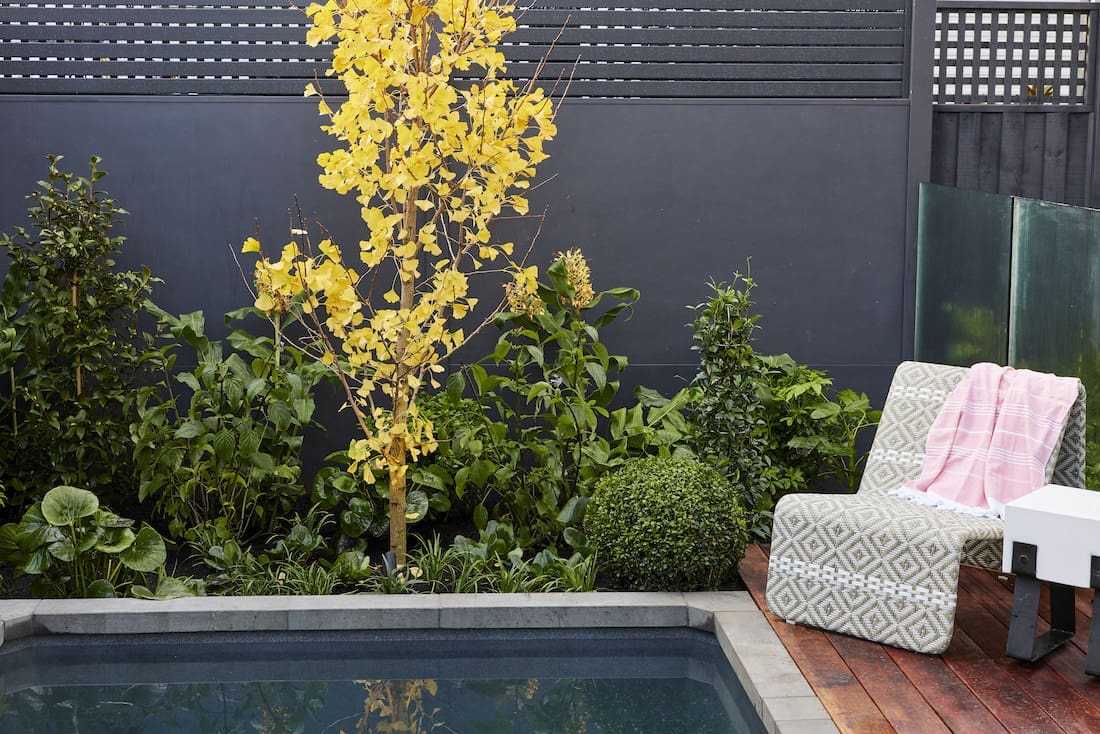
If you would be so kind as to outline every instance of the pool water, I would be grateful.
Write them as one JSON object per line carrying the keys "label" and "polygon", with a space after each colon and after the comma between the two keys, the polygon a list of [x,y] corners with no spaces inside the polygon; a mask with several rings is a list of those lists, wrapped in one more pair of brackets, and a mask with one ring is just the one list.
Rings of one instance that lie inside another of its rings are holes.
{"label": "pool water", "polygon": [[0,650],[0,732],[29,732],[33,734],[121,734],[150,732],[160,734],[346,734],[372,732],[456,734],[531,734],[549,732],[568,734],[692,734],[760,732],[765,731],[713,637],[701,632],[685,629],[569,631],[342,633],[257,633],[222,635],[49,636],[7,643]]}

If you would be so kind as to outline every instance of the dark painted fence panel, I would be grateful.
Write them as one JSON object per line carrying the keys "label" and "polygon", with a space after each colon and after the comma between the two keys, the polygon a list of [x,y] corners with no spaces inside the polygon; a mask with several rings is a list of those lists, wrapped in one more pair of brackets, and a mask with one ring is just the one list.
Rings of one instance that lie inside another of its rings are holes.
{"label": "dark painted fence panel", "polygon": [[[760,350],[782,352],[833,372],[838,385],[865,389],[880,402],[896,362],[910,355],[915,181],[924,178],[930,85],[917,85],[910,101],[910,78],[925,79],[928,72],[906,68],[914,51],[907,41],[918,14],[907,0],[747,0],[732,10],[723,0],[665,0],[629,11],[572,9],[573,0],[550,0],[529,14],[505,51],[520,77],[570,18],[555,52],[556,73],[581,56],[543,175],[553,178],[534,193],[532,211],[549,210],[535,259],[545,265],[554,251],[579,246],[590,256],[596,288],[629,285],[643,292],[633,319],[606,331],[609,346],[632,359],[627,381],[674,391],[694,373],[687,306],[707,298],[707,283],[751,268],[761,314]],[[261,12],[278,25],[172,25],[172,15],[197,11],[176,0],[145,4],[79,0],[67,8],[34,8],[35,13],[115,13],[107,25],[31,26],[11,14],[17,2],[0,5],[0,230],[9,231],[24,218],[23,196],[43,174],[46,153],[64,153],[71,169],[80,171],[91,154],[103,155],[107,188],[127,210],[125,265],[146,263],[166,281],[156,298],[168,311],[205,310],[213,334],[224,333],[220,314],[249,302],[246,278],[233,254],[258,220],[266,243],[284,242],[294,195],[344,242],[361,236],[356,204],[319,188],[315,156],[333,144],[320,130],[316,108],[300,91],[324,60],[303,44],[305,20],[299,11],[268,7]],[[233,19],[251,18],[247,2],[199,4]],[[486,334],[462,358],[479,357],[493,337]],[[160,26],[138,26],[140,13],[155,13]],[[150,59],[165,60],[157,74]]]}
{"label": "dark painted fence panel", "polygon": [[1044,111],[1002,110],[994,111],[963,111],[954,108],[934,112],[931,182],[967,189],[1023,196],[1086,206],[1092,151],[1091,111],[1066,111],[1055,109]]}
{"label": "dark painted fence panel", "polygon": [[[670,102],[569,100],[560,109],[559,136],[542,171],[556,177],[536,191],[531,210],[550,209],[538,245],[538,259],[545,263],[552,252],[579,245],[591,257],[596,286],[635,285],[644,295],[632,320],[607,332],[607,337],[653,385],[672,390],[693,374],[688,305],[705,299],[707,279],[725,280],[751,266],[763,319],[759,346],[766,351],[790,351],[798,359],[835,370],[842,383],[847,369],[875,372],[880,388],[904,352],[901,321],[905,237],[907,104],[901,103]],[[346,242],[361,236],[355,204],[319,188],[314,157],[331,143],[318,129],[315,106],[308,100],[286,99],[18,97],[5,100],[0,227],[7,231],[24,217],[22,195],[41,177],[47,152],[63,153],[77,171],[92,153],[104,156],[107,188],[131,214],[125,219],[126,264],[147,263],[166,281],[156,298],[169,311],[204,309],[216,333],[223,313],[247,303],[248,292],[233,253],[258,220],[267,242],[283,242],[293,195]]]}

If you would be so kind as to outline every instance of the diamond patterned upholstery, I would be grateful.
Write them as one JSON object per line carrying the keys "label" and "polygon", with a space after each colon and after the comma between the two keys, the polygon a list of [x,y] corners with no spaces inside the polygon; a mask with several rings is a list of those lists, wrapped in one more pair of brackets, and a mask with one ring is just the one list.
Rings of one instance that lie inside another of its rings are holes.
{"label": "diamond patterned upholstery", "polygon": [[[1000,569],[1003,525],[999,519],[982,518],[917,505],[886,493],[920,475],[926,436],[947,395],[964,376],[968,368],[905,361],[896,370],[859,489],[855,495],[823,494],[792,494],[781,499],[775,509],[766,599],[771,611],[784,619],[934,655],[947,649],[953,633],[959,570],[962,563]],[[1085,391],[1080,385],[1077,399],[1070,411],[1059,448],[1047,467],[1048,482],[1077,487],[1084,486]]]}

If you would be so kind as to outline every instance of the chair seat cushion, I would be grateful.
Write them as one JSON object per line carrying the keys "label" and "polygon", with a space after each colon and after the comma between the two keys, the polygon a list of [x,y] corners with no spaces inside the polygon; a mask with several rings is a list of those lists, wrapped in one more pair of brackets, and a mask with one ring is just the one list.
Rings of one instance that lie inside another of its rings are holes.
{"label": "chair seat cushion", "polygon": [[996,568],[999,564],[1003,524],[999,519],[978,518],[926,507],[878,493],[851,495],[805,494],[785,496],[776,507],[767,592],[768,607],[782,618],[927,653],[941,653],[951,641],[959,566],[965,560]]}

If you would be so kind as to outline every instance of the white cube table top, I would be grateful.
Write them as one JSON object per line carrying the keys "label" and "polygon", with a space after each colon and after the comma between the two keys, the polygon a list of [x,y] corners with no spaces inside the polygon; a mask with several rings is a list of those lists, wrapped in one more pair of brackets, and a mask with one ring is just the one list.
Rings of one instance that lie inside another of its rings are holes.
{"label": "white cube table top", "polygon": [[1005,505],[1004,513],[1004,539],[1002,569],[1006,572],[1012,571],[1012,545],[1016,542],[1030,543],[1037,547],[1036,577],[1042,580],[1078,587],[1090,587],[1091,555],[1100,556],[1100,492],[1055,485],[1048,485]]}

